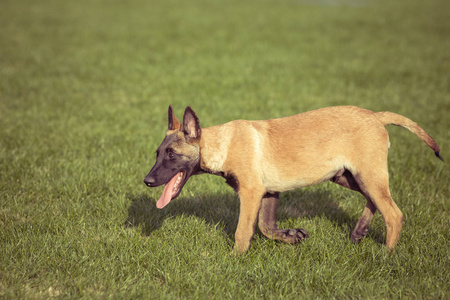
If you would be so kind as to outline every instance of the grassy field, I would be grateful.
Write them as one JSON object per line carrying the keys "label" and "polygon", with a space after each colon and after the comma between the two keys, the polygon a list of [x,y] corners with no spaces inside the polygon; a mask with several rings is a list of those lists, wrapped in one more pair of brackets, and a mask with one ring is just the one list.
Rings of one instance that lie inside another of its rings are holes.
{"label": "grassy field", "polygon": [[392,144],[389,157],[391,194],[406,217],[396,253],[388,255],[384,248],[385,226],[379,213],[373,220],[368,236],[357,246],[348,238],[365,204],[362,196],[329,183],[282,194],[278,213],[279,227],[304,227],[311,237],[295,246],[273,242],[256,233],[249,254],[237,257],[231,254],[239,210],[239,199],[221,178],[208,175],[192,177],[179,198],[161,211],[154,206],[163,188],[148,189],[143,183],[167,127],[167,107],[171,103],[179,116],[188,104],[193,107],[205,127],[240,118],[261,119],[285,116],[321,107],[339,105],[356,105],[376,111],[389,110],[411,117],[430,133],[441,146],[443,159],[450,161],[450,2],[446,0],[412,1],[331,0],[243,1],[198,0],[124,1],[43,1],[5,0],[0,3],[0,299],[96,298],[133,299],[211,298],[216,299],[383,298],[448,299],[450,295],[449,165],[435,158],[432,151],[414,135],[399,127],[388,127]]}

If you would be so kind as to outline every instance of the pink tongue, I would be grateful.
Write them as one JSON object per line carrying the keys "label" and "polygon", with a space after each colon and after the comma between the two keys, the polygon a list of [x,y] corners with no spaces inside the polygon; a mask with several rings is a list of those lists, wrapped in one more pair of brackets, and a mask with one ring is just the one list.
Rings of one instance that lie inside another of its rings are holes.
{"label": "pink tongue", "polygon": [[173,189],[176,182],[181,172],[178,172],[165,186],[163,192],[159,200],[157,201],[156,206],[158,209],[162,209],[163,208],[171,201],[173,194]]}

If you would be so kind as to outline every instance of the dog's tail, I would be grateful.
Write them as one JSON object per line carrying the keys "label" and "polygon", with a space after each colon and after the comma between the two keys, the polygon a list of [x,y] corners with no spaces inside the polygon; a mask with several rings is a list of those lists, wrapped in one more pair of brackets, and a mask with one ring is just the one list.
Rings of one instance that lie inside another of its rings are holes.
{"label": "dog's tail", "polygon": [[408,118],[398,114],[386,111],[384,112],[379,112],[375,113],[375,116],[384,126],[389,125],[393,125],[400,126],[407,129],[416,135],[428,145],[434,152],[436,156],[443,161],[443,159],[440,155],[440,148],[430,135],[416,123]]}

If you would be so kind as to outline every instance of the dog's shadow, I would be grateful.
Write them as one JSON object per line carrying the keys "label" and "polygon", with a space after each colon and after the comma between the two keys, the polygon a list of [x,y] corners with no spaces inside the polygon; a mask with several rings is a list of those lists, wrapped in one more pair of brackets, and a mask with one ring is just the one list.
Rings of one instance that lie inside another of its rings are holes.
{"label": "dog's shadow", "polygon": [[170,202],[167,206],[162,209],[156,208],[156,199],[148,197],[146,193],[135,195],[130,195],[131,204],[128,210],[128,217],[125,222],[125,226],[132,227],[142,227],[142,234],[149,235],[154,231],[160,228],[165,220],[177,216],[195,216],[205,220],[208,224],[215,225],[221,224],[228,235],[233,234],[237,226],[237,220],[239,212],[239,202],[237,196],[233,196],[231,192],[225,195],[219,194],[204,194],[197,197],[180,197]]}
{"label": "dog's shadow", "polygon": [[[205,220],[206,223],[215,226],[220,225],[228,236],[232,239],[236,230],[239,214],[239,200],[237,195],[230,191],[229,193],[203,194],[196,197],[181,197],[173,201],[163,209],[156,209],[156,200],[148,196],[144,193],[128,196],[131,201],[125,226],[130,227],[141,227],[143,235],[149,236],[154,231],[160,228],[166,219],[178,216],[195,216]],[[322,216],[348,231],[349,236],[357,221],[357,217],[352,217],[338,206],[335,200],[327,190],[321,189],[301,189],[281,194],[277,214],[277,223],[290,219],[302,218],[311,219]],[[383,236],[381,232],[375,230],[370,233],[373,239],[379,243],[383,243]],[[362,199],[361,204],[361,212],[364,203]],[[257,229],[257,235],[261,233]]]}

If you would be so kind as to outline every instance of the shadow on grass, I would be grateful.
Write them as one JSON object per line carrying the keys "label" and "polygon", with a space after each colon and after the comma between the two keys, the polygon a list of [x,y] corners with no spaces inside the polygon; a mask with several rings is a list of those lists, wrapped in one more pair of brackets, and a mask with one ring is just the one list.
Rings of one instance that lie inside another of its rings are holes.
{"label": "shadow on grass", "polygon": [[[213,226],[220,225],[228,236],[233,239],[237,226],[239,214],[239,200],[237,195],[231,192],[224,194],[204,194],[197,197],[180,197],[174,200],[167,206],[163,209],[156,209],[156,199],[149,197],[144,193],[136,195],[130,195],[131,204],[128,210],[128,216],[124,226],[135,227],[141,226],[143,235],[149,235],[154,231],[160,228],[165,220],[176,216],[197,216]],[[282,193],[280,199],[277,214],[277,221],[281,222],[285,220],[300,218],[312,219],[316,217],[324,217],[348,231],[349,237],[357,221],[357,218],[351,217],[339,207],[328,191],[322,189],[320,190],[301,189],[299,190]],[[383,236],[382,232],[376,231],[370,231],[369,236],[379,243],[383,243]],[[361,200],[361,213],[365,203]],[[257,228],[256,234],[261,234]]]}

